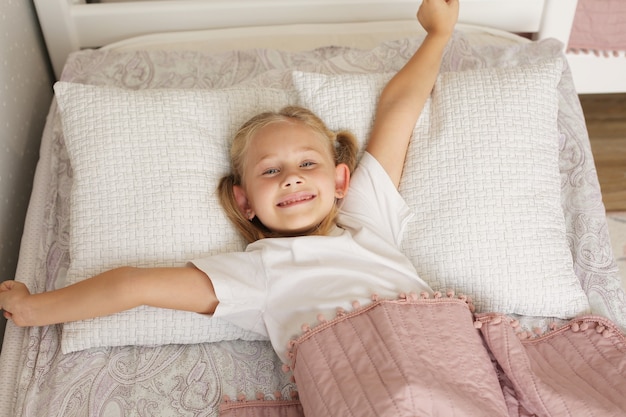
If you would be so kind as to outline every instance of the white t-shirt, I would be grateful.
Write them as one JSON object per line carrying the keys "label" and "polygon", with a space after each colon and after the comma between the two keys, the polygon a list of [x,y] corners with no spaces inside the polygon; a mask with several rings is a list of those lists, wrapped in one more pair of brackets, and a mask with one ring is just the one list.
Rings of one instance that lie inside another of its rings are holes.
{"label": "white t-shirt", "polygon": [[248,245],[245,252],[228,253],[193,261],[194,265],[207,274],[212,281],[219,303],[213,316],[223,318],[243,328],[268,336],[280,358],[287,363],[286,353],[289,340],[300,335],[303,323],[314,327],[318,322],[317,317],[320,312],[329,320],[334,318],[338,307],[351,311],[353,300],[363,305],[371,301],[372,294],[376,294],[382,298],[396,298],[400,292],[432,292],[428,285],[418,277],[416,270],[409,260],[399,249],[403,230],[412,214],[385,171],[374,157],[365,153],[352,178],[350,188],[341,207],[337,227],[327,236],[311,236],[263,239]]}

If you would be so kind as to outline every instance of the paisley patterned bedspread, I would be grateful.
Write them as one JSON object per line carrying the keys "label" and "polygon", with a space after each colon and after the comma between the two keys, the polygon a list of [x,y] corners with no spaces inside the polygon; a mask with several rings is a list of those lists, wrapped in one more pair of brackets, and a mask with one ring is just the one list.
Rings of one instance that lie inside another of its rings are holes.
{"label": "paisley patterned bedspread", "polygon": [[[9,323],[0,360],[0,387],[4,395],[0,405],[0,417],[75,416],[216,416],[224,395],[233,398],[291,398],[295,388],[288,373],[284,373],[268,342],[233,341],[210,344],[99,348],[63,355],[60,350],[60,326],[20,329]],[[391,72],[398,69],[414,51],[421,38],[385,42],[373,50],[327,47],[307,52],[285,52],[269,50],[234,51],[211,55],[203,52],[146,50],[121,52],[85,50],[71,56],[61,77],[65,81],[138,89],[153,88],[220,88],[243,83],[280,87],[289,86],[292,69],[325,73]],[[605,216],[581,109],[567,69],[559,86],[560,96],[559,128],[562,136],[561,158],[562,200],[576,273],[589,297],[594,314],[608,317],[626,329],[626,303],[610,247]],[[41,153],[25,230],[17,277],[36,292],[53,289],[68,267],[68,207],[73,174],[64,146],[57,106],[52,103],[41,147]],[[455,34],[444,60],[443,71],[484,67],[492,65],[514,65],[539,59],[530,52],[503,53],[503,47],[472,43],[470,35]],[[520,326],[547,328],[551,319],[518,317]]]}

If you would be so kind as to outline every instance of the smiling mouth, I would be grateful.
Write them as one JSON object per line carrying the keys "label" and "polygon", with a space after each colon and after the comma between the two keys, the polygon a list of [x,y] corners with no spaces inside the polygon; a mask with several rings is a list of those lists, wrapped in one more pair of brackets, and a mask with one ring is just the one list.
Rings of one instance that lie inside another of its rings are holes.
{"label": "smiling mouth", "polygon": [[282,201],[277,204],[278,207],[287,207],[296,204],[304,202],[309,201],[315,198],[315,195],[307,194],[308,195],[294,196]]}

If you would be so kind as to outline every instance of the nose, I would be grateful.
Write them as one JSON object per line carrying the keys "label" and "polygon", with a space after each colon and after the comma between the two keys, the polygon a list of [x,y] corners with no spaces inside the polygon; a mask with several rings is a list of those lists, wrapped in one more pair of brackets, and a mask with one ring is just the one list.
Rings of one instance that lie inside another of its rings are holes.
{"label": "nose", "polygon": [[288,172],[287,174],[286,172],[282,182],[282,186],[285,187],[290,187],[296,185],[302,184],[304,182],[302,177],[299,175],[293,172]]}

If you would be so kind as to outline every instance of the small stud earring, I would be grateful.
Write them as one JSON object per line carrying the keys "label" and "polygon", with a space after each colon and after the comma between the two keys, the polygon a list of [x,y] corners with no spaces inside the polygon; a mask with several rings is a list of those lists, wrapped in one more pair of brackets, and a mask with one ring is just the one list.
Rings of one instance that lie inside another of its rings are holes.
{"label": "small stud earring", "polygon": [[254,215],[253,215],[251,210],[247,210],[246,212],[246,216],[248,220],[252,221],[254,217]]}

